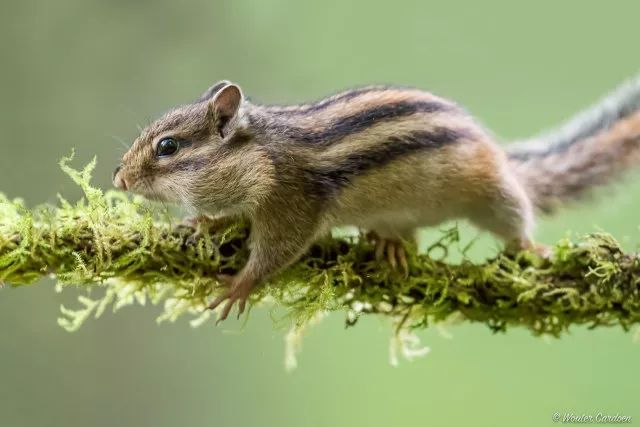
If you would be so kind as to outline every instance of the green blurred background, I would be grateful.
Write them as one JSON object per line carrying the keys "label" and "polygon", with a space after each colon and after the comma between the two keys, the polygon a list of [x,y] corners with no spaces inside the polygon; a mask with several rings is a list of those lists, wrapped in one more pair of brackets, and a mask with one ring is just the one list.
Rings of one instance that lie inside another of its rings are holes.
{"label": "green blurred background", "polygon": [[[459,101],[505,140],[522,137],[559,122],[638,71],[638,2],[541,1],[529,4],[499,1],[455,3],[326,0],[321,2],[267,1],[164,1],[32,0],[5,2],[0,6],[1,79],[0,190],[12,197],[24,197],[28,203],[55,202],[58,192],[74,200],[80,193],[60,171],[56,161],[76,146],[78,166],[98,155],[95,183],[108,189],[111,172],[124,148],[117,140],[132,141],[141,126],[171,105],[190,101],[214,81],[225,78],[237,81],[254,100],[278,103],[309,100],[355,84],[396,83],[419,86]],[[257,310],[242,334],[239,322],[193,329],[184,321],[156,326],[157,307],[129,308],[89,323],[72,335],[55,325],[60,303],[70,303],[71,295],[55,293],[48,279],[32,287],[0,290],[0,426],[83,426],[272,425],[276,426],[417,425],[537,426],[551,424],[552,413],[624,413],[640,423],[638,358],[640,347],[619,329],[589,331],[579,327],[560,340],[542,340],[518,329],[496,336],[482,325],[453,326],[451,341],[432,330],[419,334],[433,350],[426,358],[392,367],[388,363],[389,325],[375,318],[364,318],[357,327],[345,331],[341,314],[332,315],[308,333],[296,372],[287,375],[283,368],[283,331],[274,329],[266,310]],[[636,174],[603,201],[586,204],[539,223],[538,240],[552,242],[570,232],[607,229],[632,249],[639,240],[640,181]],[[483,253],[497,246],[484,239]]]}

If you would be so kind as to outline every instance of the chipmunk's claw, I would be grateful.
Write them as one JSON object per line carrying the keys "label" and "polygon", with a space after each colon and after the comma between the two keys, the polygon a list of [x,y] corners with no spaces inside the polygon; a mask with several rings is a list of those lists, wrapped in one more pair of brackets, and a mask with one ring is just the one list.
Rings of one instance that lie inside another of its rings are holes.
{"label": "chipmunk's claw", "polygon": [[189,246],[195,246],[200,239],[203,235],[202,227],[207,225],[211,218],[205,215],[201,215],[199,216],[192,216],[183,218],[180,224],[180,226],[196,230],[188,236],[185,241],[185,244]]}
{"label": "chipmunk's claw", "polygon": [[393,270],[397,270],[399,265],[405,279],[409,274],[409,267],[403,242],[399,239],[382,238],[376,232],[370,232],[366,237],[374,241],[376,245],[375,250],[375,256],[376,260],[381,261],[386,257],[386,258]]}
{"label": "chipmunk's claw", "polygon": [[246,307],[246,303],[253,286],[250,282],[242,281],[237,281],[234,276],[222,275],[223,274],[216,276],[220,282],[228,286],[227,290],[217,297],[206,307],[211,310],[215,309],[226,300],[228,300],[216,322],[216,325],[227,319],[232,309],[235,302],[238,301],[238,319],[244,312]]}
{"label": "chipmunk's claw", "polygon": [[241,315],[244,313],[246,305],[247,300],[245,297],[244,299],[240,299],[238,303],[238,308],[237,319],[240,319]]}
{"label": "chipmunk's claw", "polygon": [[191,234],[186,238],[185,243],[188,246],[196,246],[199,240],[202,238],[203,234],[202,232],[198,230]]}
{"label": "chipmunk's claw", "polygon": [[211,234],[223,229],[231,223],[232,219],[228,217],[215,218],[208,215],[200,215],[196,216],[184,217],[180,225],[196,230],[185,240],[188,245],[195,245],[205,233],[204,234],[205,229],[209,234]]}

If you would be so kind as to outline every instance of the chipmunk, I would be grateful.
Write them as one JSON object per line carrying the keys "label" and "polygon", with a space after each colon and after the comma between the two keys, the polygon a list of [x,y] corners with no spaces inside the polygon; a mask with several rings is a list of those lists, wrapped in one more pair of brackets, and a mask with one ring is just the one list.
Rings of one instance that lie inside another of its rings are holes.
{"label": "chipmunk", "polygon": [[640,161],[640,78],[627,84],[556,131],[502,149],[486,129],[454,102],[418,89],[375,86],[347,90],[314,103],[288,106],[259,105],[246,100],[239,85],[226,81],[218,82],[194,102],[175,108],[143,130],[114,172],[114,186],[154,199],[178,203],[217,221],[242,216],[250,221],[250,257],[242,270],[232,277],[222,277],[229,287],[207,306],[212,310],[226,301],[218,320],[225,320],[237,300],[239,316],[244,311],[248,295],[255,286],[298,259],[316,239],[327,234],[334,226],[351,225],[370,231],[375,241],[377,259],[385,257],[393,267],[409,270],[402,241],[411,238],[417,227],[433,226],[450,219],[466,219],[516,248],[533,249],[534,211],[549,213],[562,203],[580,197],[591,188],[605,183]]}

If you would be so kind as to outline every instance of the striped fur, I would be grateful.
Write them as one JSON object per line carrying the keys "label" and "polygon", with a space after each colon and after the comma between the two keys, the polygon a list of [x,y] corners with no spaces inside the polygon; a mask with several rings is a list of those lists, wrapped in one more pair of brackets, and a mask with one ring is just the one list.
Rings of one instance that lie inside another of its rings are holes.
{"label": "striped fur", "polygon": [[473,139],[472,133],[465,129],[459,130],[448,128],[438,128],[431,131],[415,131],[406,135],[390,136],[386,142],[375,146],[370,149],[357,152],[345,156],[333,164],[306,168],[310,188],[315,194],[326,197],[335,196],[343,188],[351,184],[354,177],[365,174],[372,169],[383,167],[403,157],[419,152],[441,148],[446,145],[453,144],[464,139]]}
{"label": "striped fur", "polygon": [[274,105],[264,106],[264,108],[268,110],[269,113],[276,115],[300,115],[317,113],[334,105],[341,102],[349,101],[362,95],[374,92],[383,92],[393,90],[393,88],[389,86],[368,86],[344,91],[309,104],[287,105],[288,106]]}
{"label": "striped fur", "polygon": [[273,120],[267,122],[267,126],[274,132],[292,141],[297,142],[326,146],[343,141],[348,136],[362,132],[374,126],[379,126],[403,117],[413,116],[418,113],[427,113],[450,112],[454,110],[450,105],[436,102],[400,102],[380,105],[372,108],[356,111],[351,114],[338,117],[323,128],[318,130],[312,130],[290,125]]}
{"label": "striped fur", "polygon": [[[352,225],[375,232],[382,242],[410,238],[416,228],[452,219],[465,219],[516,246],[530,248],[535,206],[546,212],[564,200],[575,198],[638,162],[640,133],[640,84],[636,80],[556,132],[510,148],[506,154],[480,125],[453,102],[416,89],[373,86],[346,91],[314,103],[290,106],[263,106],[245,100],[238,86],[224,81],[212,86],[194,103],[173,109],[142,132],[114,175],[116,185],[152,198],[180,203],[200,213],[222,216],[245,216],[251,223],[251,255],[247,264],[232,280],[223,318],[237,299],[242,309],[247,294],[254,285],[297,259],[315,239],[329,232],[333,226]],[[156,157],[154,149],[159,140],[169,137],[179,140],[182,148],[170,157]],[[402,249],[392,245],[388,248],[390,261]],[[223,301],[217,298],[211,308]]]}
{"label": "striped fur", "polygon": [[[178,202],[202,211],[226,211],[239,212],[253,218],[267,201],[275,203],[281,198],[314,221],[321,230],[313,230],[313,236],[345,221],[361,227],[375,228],[346,197],[359,188],[376,191],[368,182],[375,183],[381,170],[400,188],[425,193],[424,206],[417,207],[407,217],[416,218],[394,230],[387,224],[380,224],[394,235],[419,225],[421,213],[436,209],[459,218],[474,216],[455,201],[450,202],[457,208],[441,210],[448,196],[443,186],[456,185],[462,188],[483,187],[478,191],[459,190],[448,194],[473,194],[478,200],[466,200],[466,204],[490,203],[499,195],[510,194],[505,189],[508,171],[501,169],[499,159],[502,154],[485,131],[467,114],[453,102],[417,89],[373,86],[346,91],[312,104],[280,107],[259,105],[244,101],[235,115],[229,137],[223,140],[211,133],[212,105],[228,83],[220,82],[210,88],[194,103],[172,110],[147,128],[124,158],[121,176],[140,185],[132,187],[134,191]],[[157,139],[173,134],[191,144],[171,159],[154,159],[152,148]],[[526,218],[522,224],[509,224],[492,230],[507,240],[525,238],[531,225]],[[448,147],[456,147],[451,152],[460,153],[459,162],[476,162],[474,166],[466,169],[453,158],[449,160],[433,153]],[[381,206],[378,218],[392,217],[395,208]],[[483,216],[492,215],[484,209],[476,209]],[[427,181],[410,180],[411,174]],[[434,222],[433,215],[429,214],[428,224]],[[242,161],[251,156],[253,162]],[[514,206],[527,203],[513,202]]]}
{"label": "striped fur", "polygon": [[302,116],[312,114],[316,114],[334,107],[341,107],[345,105],[356,105],[357,101],[362,101],[368,98],[381,99],[388,95],[399,97],[411,94],[423,97],[428,94],[418,89],[408,87],[404,87],[384,85],[371,85],[351,89],[343,91],[308,104],[282,105],[263,105],[259,107],[271,114],[281,116]]}
{"label": "striped fur", "polygon": [[624,84],[590,108],[580,113],[559,128],[508,148],[510,163],[538,209],[543,212],[550,213],[567,201],[579,199],[590,193],[592,189],[605,184],[621,176],[624,172],[640,163],[640,76]]}

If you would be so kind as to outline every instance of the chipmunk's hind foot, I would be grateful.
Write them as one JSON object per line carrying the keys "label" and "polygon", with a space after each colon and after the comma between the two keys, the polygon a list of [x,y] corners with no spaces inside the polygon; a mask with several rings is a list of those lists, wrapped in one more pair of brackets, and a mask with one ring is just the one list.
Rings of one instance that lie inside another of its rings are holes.
{"label": "chipmunk's hind foot", "polygon": [[376,260],[381,261],[386,258],[387,261],[393,270],[398,270],[398,266],[406,279],[409,274],[409,267],[407,259],[406,252],[403,241],[399,238],[383,237],[376,232],[372,231],[366,234],[367,239],[375,243],[375,256]]}

